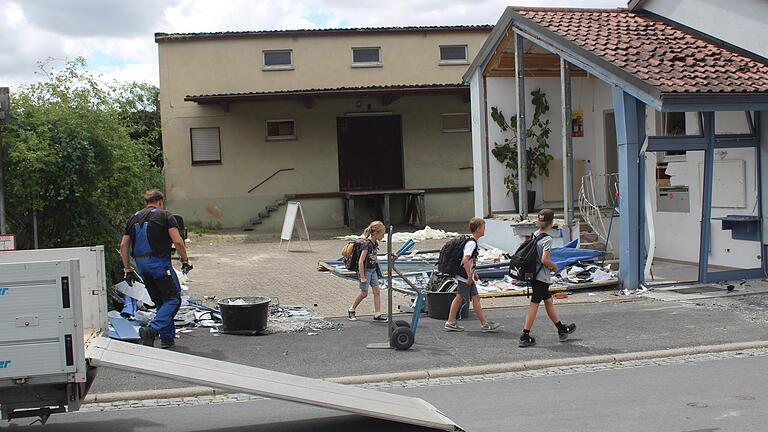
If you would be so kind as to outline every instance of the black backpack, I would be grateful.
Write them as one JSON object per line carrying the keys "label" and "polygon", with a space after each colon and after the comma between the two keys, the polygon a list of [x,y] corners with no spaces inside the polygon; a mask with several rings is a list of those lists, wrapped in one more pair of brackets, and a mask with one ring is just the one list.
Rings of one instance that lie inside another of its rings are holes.
{"label": "black backpack", "polygon": [[522,281],[531,281],[535,279],[542,266],[538,254],[537,245],[538,241],[549,235],[545,233],[542,233],[536,236],[532,236],[521,244],[515,253],[510,259],[509,274],[512,278]]}
{"label": "black backpack", "polygon": [[[462,273],[462,260],[464,247],[468,241],[476,241],[469,236],[460,236],[447,242],[441,249],[438,261],[438,271],[441,273],[452,276],[458,275]],[[477,252],[477,248],[475,248],[475,255]]]}
{"label": "black backpack", "polygon": [[368,239],[357,239],[357,240],[348,242],[342,250],[342,256],[344,263],[346,269],[357,272],[358,268],[359,260],[365,243]]}

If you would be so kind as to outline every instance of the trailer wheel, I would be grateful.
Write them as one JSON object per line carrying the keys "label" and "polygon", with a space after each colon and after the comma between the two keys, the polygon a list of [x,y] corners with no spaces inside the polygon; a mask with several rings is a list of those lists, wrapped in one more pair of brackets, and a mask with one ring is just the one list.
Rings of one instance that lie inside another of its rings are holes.
{"label": "trailer wheel", "polygon": [[402,320],[397,320],[393,323],[397,326],[395,327],[406,327],[410,328],[411,326],[411,325],[408,321]]}
{"label": "trailer wheel", "polygon": [[398,350],[406,350],[410,348],[413,344],[415,340],[415,335],[409,327],[398,327],[393,333],[391,338],[390,343],[392,347]]}

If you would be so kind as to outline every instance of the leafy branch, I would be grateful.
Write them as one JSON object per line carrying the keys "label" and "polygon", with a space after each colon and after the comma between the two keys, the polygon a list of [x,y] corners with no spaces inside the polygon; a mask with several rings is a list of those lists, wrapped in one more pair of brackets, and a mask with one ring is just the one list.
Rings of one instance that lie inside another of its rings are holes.
{"label": "leafy branch", "polygon": [[[530,184],[540,175],[549,176],[549,162],[554,158],[548,153],[549,147],[548,139],[551,133],[550,120],[543,118],[550,108],[546,95],[540,88],[531,92],[534,113],[531,120],[531,126],[526,129],[526,181]],[[494,147],[491,152],[495,158],[511,172],[503,179],[507,189],[507,194],[517,193],[519,181],[518,164],[518,141],[517,116],[513,115],[507,120],[501,110],[496,107],[491,107],[491,118],[506,136],[501,144],[494,142]]]}

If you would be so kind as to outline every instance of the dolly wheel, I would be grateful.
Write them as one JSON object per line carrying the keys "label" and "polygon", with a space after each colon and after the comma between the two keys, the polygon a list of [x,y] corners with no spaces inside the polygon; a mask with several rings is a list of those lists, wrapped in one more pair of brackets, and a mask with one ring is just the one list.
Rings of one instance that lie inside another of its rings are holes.
{"label": "dolly wheel", "polygon": [[391,338],[390,343],[392,347],[398,350],[406,350],[410,348],[413,344],[415,340],[415,335],[409,327],[398,327],[393,333]]}
{"label": "dolly wheel", "polygon": [[397,326],[395,327],[406,327],[410,328],[411,326],[411,325],[408,321],[402,320],[397,320],[393,323]]}

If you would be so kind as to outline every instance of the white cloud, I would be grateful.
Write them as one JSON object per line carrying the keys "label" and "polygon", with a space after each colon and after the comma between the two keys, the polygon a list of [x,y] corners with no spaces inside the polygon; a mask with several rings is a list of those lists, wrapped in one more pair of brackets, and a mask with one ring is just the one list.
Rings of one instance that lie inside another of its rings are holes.
{"label": "white cloud", "polygon": [[[38,80],[36,63],[49,57],[62,58],[86,57],[94,71],[110,79],[158,82],[157,51],[153,36],[155,32],[189,32],[387,26],[477,24],[494,24],[510,1],[505,0],[295,0],[291,2],[280,0],[92,0],[0,0],[0,38],[4,46],[0,53],[0,85],[16,86]],[[620,7],[627,5],[625,0],[513,0],[519,6]]]}

